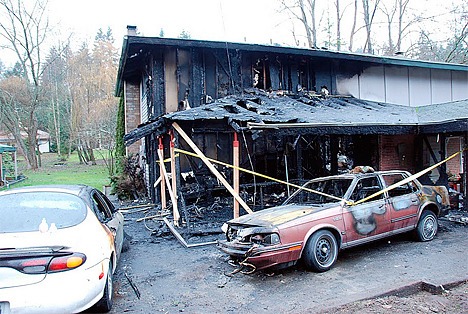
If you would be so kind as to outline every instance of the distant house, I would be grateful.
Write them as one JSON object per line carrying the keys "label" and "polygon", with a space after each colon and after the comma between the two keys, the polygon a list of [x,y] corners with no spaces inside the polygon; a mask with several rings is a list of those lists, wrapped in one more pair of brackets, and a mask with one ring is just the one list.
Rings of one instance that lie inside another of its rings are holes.
{"label": "distant house", "polygon": [[[150,194],[154,200],[161,196],[153,184],[160,177],[157,150],[162,143],[167,157],[172,125],[176,123],[187,133],[206,156],[232,164],[233,140],[237,137],[241,143],[240,166],[276,178],[301,181],[309,178],[338,172],[338,159],[345,155],[349,165],[368,165],[380,170],[401,169],[416,172],[443,160],[468,144],[468,66],[464,65],[432,62],[314,49],[136,36],[134,27],[129,27],[129,35],[124,39],[117,80],[116,95],[125,98],[126,139],[128,154],[140,154]],[[448,184],[448,180],[456,180],[462,190],[466,191],[466,178],[467,168],[465,151],[464,159],[459,155],[436,169],[426,178],[429,183]],[[207,172],[201,161],[185,156],[176,160],[179,173],[190,173],[205,177]],[[251,175],[243,175],[240,182],[248,188],[262,180]],[[197,180],[208,191],[213,191],[213,180]],[[184,149],[190,147],[175,134],[178,145]]]}
{"label": "distant house", "polygon": [[[46,153],[50,152],[50,134],[47,132],[38,129],[37,134],[37,139],[39,147],[39,151],[42,153]],[[0,144],[9,145],[15,146],[15,140],[12,134],[8,132],[0,130]],[[25,140],[27,139],[27,133],[23,131],[21,133],[22,138]]]}

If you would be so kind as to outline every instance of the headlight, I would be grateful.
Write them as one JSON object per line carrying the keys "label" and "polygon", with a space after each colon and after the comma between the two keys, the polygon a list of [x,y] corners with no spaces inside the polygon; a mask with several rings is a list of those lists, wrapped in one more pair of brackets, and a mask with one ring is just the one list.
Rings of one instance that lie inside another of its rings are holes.
{"label": "headlight", "polygon": [[276,233],[273,233],[269,234],[259,234],[251,236],[250,240],[253,243],[265,245],[272,245],[279,244],[280,242],[280,238],[278,234]]}
{"label": "headlight", "polygon": [[221,230],[224,232],[222,233],[227,233],[228,228],[228,224],[226,223],[224,223],[221,228]]}

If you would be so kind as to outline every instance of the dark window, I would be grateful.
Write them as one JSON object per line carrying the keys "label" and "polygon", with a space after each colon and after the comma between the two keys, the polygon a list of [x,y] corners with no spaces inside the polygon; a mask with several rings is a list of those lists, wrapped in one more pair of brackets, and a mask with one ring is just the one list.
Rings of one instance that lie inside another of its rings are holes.
{"label": "dark window", "polygon": [[[354,189],[350,199],[356,202],[357,201],[364,199],[382,190],[381,184],[376,176],[371,177],[363,178],[358,181]],[[374,197],[365,201],[374,201],[383,198],[383,194]]]}
{"label": "dark window", "polygon": [[100,195],[95,191],[93,194],[92,198],[93,202],[93,209],[96,215],[101,222],[103,222],[111,218],[113,216],[112,215],[111,211],[106,203]]}
{"label": "dark window", "polygon": [[[316,193],[306,190],[302,189],[294,193],[285,203],[292,204],[292,203],[299,204],[320,204],[325,203],[336,202],[343,198],[347,191],[353,179],[331,179],[327,180],[312,181],[303,186],[308,189],[316,191],[321,193]],[[329,198],[327,195],[334,196]]]}
{"label": "dark window", "polygon": [[[412,182],[410,182],[394,188],[389,191],[388,192],[388,193],[390,197],[394,197],[409,194],[415,191],[416,189],[416,185]],[[387,175],[383,175],[383,177],[386,187],[388,187],[401,181],[405,179],[405,176],[402,174],[389,174]]]}

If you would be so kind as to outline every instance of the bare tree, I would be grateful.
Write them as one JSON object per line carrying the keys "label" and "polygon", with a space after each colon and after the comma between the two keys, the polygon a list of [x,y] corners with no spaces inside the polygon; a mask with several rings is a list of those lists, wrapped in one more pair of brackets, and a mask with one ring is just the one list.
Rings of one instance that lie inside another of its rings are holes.
{"label": "bare tree", "polygon": [[[41,91],[40,84],[42,73],[42,61],[41,48],[45,40],[48,33],[49,25],[46,13],[47,0],[37,0],[33,1],[31,6],[27,6],[24,1],[0,0],[0,36],[4,38],[8,44],[6,47],[14,52],[23,70],[25,83],[30,90],[30,100],[27,105],[23,108],[27,113],[25,119],[20,122],[24,125],[27,135],[27,154],[30,168],[36,169],[38,166],[38,160],[36,156],[38,123],[36,113],[39,106]],[[19,137],[17,141],[23,141]]]}
{"label": "bare tree", "polygon": [[[292,15],[293,19],[298,20],[304,28],[306,35],[308,46],[311,48],[317,47],[317,33],[315,13],[315,8],[316,0],[295,0],[291,2],[286,0],[280,0],[282,10],[286,10],[288,13]],[[308,21],[310,17],[311,22]]]}
{"label": "bare tree", "polygon": [[26,102],[30,100],[29,92],[21,77],[15,76],[10,76],[0,81],[0,124],[4,126],[8,132],[12,134],[15,140],[18,151],[25,156],[25,160],[29,164],[26,144],[22,139],[22,133],[24,131],[20,122],[22,120],[21,115],[25,114],[22,109],[24,104],[20,102]]}
{"label": "bare tree", "polygon": [[351,29],[349,43],[349,48],[348,46],[349,51],[352,51],[353,49],[354,40],[354,36],[356,32],[357,15],[358,9],[358,0],[354,0],[354,4],[353,19],[353,23]]}
{"label": "bare tree", "polygon": [[364,17],[364,20],[366,32],[366,42],[365,42],[363,50],[368,52],[369,53],[373,54],[373,45],[371,36],[372,34],[372,26],[374,19],[380,0],[375,0],[372,4],[372,0],[362,0]]}
{"label": "bare tree", "polygon": [[342,14],[340,10],[340,0],[336,0],[335,2],[336,12],[336,27],[337,31],[336,36],[336,47],[339,52],[341,49],[341,26]]}

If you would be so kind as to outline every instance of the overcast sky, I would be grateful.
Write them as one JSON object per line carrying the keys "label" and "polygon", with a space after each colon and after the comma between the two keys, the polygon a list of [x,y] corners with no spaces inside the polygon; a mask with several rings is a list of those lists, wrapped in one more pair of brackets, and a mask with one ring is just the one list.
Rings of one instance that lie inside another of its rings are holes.
{"label": "overcast sky", "polygon": [[[50,24],[54,26],[53,35],[49,37],[49,45],[57,45],[60,39],[64,40],[72,35],[72,49],[77,49],[84,41],[91,43],[100,27],[104,31],[111,27],[115,40],[115,45],[120,48],[128,25],[136,25],[142,36],[158,36],[163,28],[165,37],[177,38],[184,29],[194,39],[265,44],[275,43],[285,46],[294,45],[292,33],[292,23],[286,14],[278,14],[278,1],[274,0],[116,0],[48,0],[49,16]],[[443,12],[452,6],[451,2],[458,3],[465,0],[447,0],[443,2],[436,0],[411,0],[411,6],[421,13],[426,11]],[[334,2],[330,0],[317,1],[319,21],[319,29],[322,42],[318,44],[323,46],[326,35],[324,29],[328,16],[335,14]],[[348,40],[352,14],[351,0],[341,2],[345,11],[342,27],[343,40]],[[374,40],[386,40],[385,24],[374,23]],[[12,65],[17,59],[3,49],[0,58],[6,65]],[[362,16],[358,16],[358,26],[359,31],[355,38],[355,49],[361,44],[356,38],[363,37]],[[301,47],[305,47],[306,37],[299,37]],[[296,30],[303,34],[303,27],[296,23]],[[440,29],[447,25],[438,17]],[[404,46],[409,47],[412,43],[407,41]],[[432,39],[437,34],[431,32]]]}
{"label": "overcast sky", "polygon": [[[99,28],[105,30],[110,26],[117,43],[121,43],[121,39],[126,33],[126,25],[136,25],[142,36],[158,36],[162,28],[166,37],[178,37],[182,30],[186,30],[194,39],[223,40],[240,42],[263,43],[275,42],[283,44],[287,38],[291,42],[290,34],[288,37],[289,22],[281,20],[276,11],[276,2],[271,0],[236,0],[232,1],[210,0],[134,0],[130,1],[112,0],[82,0],[78,1],[66,0],[49,0],[50,18],[54,24],[59,24],[61,33],[73,32],[77,41],[92,39]],[[283,28],[277,25],[283,22]]]}

